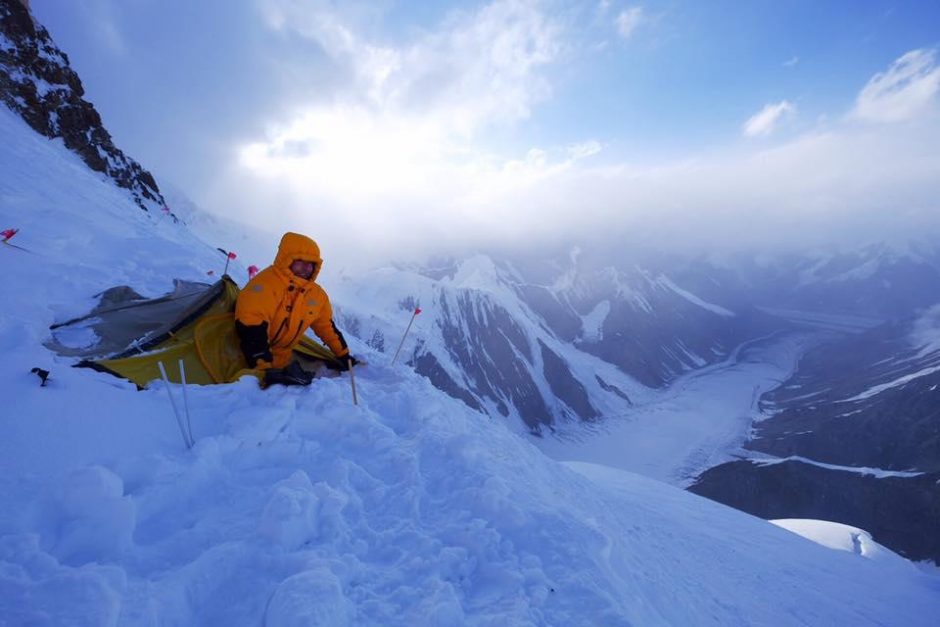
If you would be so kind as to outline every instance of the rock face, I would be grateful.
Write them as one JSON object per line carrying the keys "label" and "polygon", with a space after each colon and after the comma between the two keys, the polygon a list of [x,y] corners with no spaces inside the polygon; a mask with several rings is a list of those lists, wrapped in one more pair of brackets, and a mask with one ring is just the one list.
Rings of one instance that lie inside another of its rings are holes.
{"label": "rock face", "polygon": [[146,211],[161,210],[165,202],[152,175],[115,146],[98,113],[92,104],[83,99],[84,91],[78,75],[70,68],[68,58],[54,43],[46,29],[34,21],[25,2],[18,0],[0,0],[0,99],[9,108],[20,115],[35,131],[49,138],[61,138],[67,147],[79,155],[89,167],[110,177],[119,186],[128,190],[139,207]]}

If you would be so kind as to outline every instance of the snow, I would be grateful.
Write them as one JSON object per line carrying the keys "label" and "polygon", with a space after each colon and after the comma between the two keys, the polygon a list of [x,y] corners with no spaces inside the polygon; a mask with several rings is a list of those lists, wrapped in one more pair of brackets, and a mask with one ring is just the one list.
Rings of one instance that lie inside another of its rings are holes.
{"label": "snow", "polygon": [[835,522],[809,519],[778,519],[769,522],[828,548],[846,552],[881,563],[885,568],[898,569],[901,573],[905,573],[916,567],[909,561],[874,541],[869,533],[859,528]]}
{"label": "snow", "polygon": [[450,281],[457,289],[470,289],[486,291],[491,289],[498,283],[497,278],[498,271],[492,259],[486,255],[475,255],[460,264],[456,274]]}
{"label": "snow", "polygon": [[920,472],[902,471],[890,471],[876,468],[855,466],[847,466],[824,463],[800,456],[790,456],[783,458],[771,457],[760,455],[753,455],[753,461],[764,466],[774,465],[786,462],[794,461],[811,465],[826,469],[835,470],[880,478],[894,477],[907,478],[916,477],[924,474]]}
{"label": "snow", "polygon": [[[887,571],[884,564],[818,546],[773,525],[651,479],[607,468],[559,465],[499,421],[490,420],[434,389],[427,381],[358,342],[351,348],[371,363],[356,375],[361,405],[352,405],[347,377],[318,378],[310,388],[260,388],[248,378],[227,386],[191,386],[188,393],[195,447],[185,449],[161,382],[144,389],[101,373],[74,368],[42,347],[50,323],[85,313],[93,294],[116,284],[131,284],[144,296],[168,291],[174,278],[197,280],[224,264],[217,251],[177,224],[139,210],[128,196],[88,170],[58,142],[41,138],[0,108],[0,225],[22,228],[16,242],[29,250],[0,249],[5,286],[0,308],[0,399],[0,622],[11,625],[366,625],[931,624],[940,609],[940,579],[923,571]],[[406,274],[398,291],[420,296],[426,284]],[[33,365],[52,370],[49,386],[39,388]],[[248,278],[235,263],[229,270],[240,284]]]}
{"label": "snow", "polygon": [[717,315],[725,317],[735,317],[734,312],[715,304],[707,302],[693,294],[681,288],[674,283],[667,277],[663,275],[657,278],[657,283],[666,287],[690,302]]}
{"label": "snow", "polygon": [[864,400],[888,390],[902,386],[914,380],[934,373],[940,371],[940,366],[931,366],[905,375],[888,382],[874,386],[859,394],[849,398],[843,399],[837,402],[850,402]]}
{"label": "snow", "polygon": [[919,349],[919,357],[925,356],[931,353],[940,351],[940,303],[928,309],[915,320],[910,336],[910,340],[914,347]]}
{"label": "snow", "polygon": [[586,341],[591,342],[596,342],[603,339],[603,325],[612,308],[609,300],[604,300],[599,303],[586,315],[582,317],[582,333],[581,337]]}

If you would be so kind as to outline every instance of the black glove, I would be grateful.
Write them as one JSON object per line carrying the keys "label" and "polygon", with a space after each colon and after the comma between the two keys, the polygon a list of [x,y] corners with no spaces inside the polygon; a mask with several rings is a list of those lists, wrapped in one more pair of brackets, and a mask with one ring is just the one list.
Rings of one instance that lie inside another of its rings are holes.
{"label": "black glove", "polygon": [[335,370],[342,372],[348,371],[350,367],[350,361],[354,367],[361,362],[350,354],[341,357],[337,357],[335,361],[326,365]]}
{"label": "black glove", "polygon": [[263,361],[270,365],[273,361],[273,357],[268,344],[267,330],[268,326],[267,321],[257,325],[245,325],[236,319],[235,324],[236,333],[239,336],[241,348],[249,368],[255,368],[259,361]]}
{"label": "black glove", "polygon": [[287,385],[296,385],[305,386],[310,385],[314,377],[314,374],[305,370],[297,362],[293,362],[284,369],[270,369],[265,371],[264,384],[265,387],[276,384]]}

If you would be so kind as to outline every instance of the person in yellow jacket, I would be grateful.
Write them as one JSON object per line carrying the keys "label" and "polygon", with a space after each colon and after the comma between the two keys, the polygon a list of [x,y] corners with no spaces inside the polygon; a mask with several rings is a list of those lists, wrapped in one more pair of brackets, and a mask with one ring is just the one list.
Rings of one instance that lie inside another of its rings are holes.
{"label": "person in yellow jacket", "polygon": [[252,278],[238,296],[235,312],[235,324],[241,347],[249,367],[265,370],[286,368],[292,362],[292,348],[297,345],[308,328],[312,328],[316,334],[338,358],[340,370],[348,369],[349,360],[356,362],[351,356],[345,339],[334,323],[331,304],[326,292],[315,281],[322,267],[322,261],[319,248],[315,241],[304,235],[288,232],[282,237],[274,263]]}

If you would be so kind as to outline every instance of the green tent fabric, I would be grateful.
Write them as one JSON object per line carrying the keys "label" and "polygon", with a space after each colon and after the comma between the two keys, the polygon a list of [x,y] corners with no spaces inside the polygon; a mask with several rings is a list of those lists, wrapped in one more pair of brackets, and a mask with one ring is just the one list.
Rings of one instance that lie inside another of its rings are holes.
{"label": "green tent fabric", "polygon": [[[239,291],[238,286],[226,275],[214,285],[176,281],[172,292],[159,298],[145,299],[126,286],[112,288],[98,295],[99,303],[89,314],[52,326],[53,335],[44,345],[61,355],[81,358],[78,366],[89,367],[131,380],[141,387],[161,377],[158,364],[162,362],[171,382],[181,382],[179,362],[183,362],[187,383],[206,384],[231,382],[246,374],[260,376],[260,371],[248,369],[241,352],[234,326],[234,310]],[[305,336],[295,350],[295,356],[308,370],[336,358],[330,350]]]}

